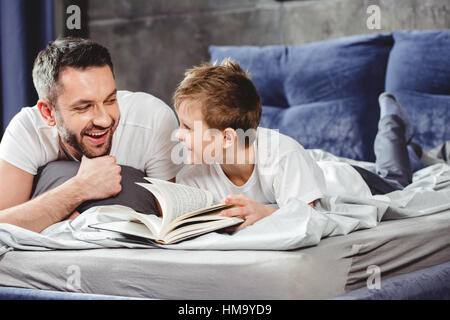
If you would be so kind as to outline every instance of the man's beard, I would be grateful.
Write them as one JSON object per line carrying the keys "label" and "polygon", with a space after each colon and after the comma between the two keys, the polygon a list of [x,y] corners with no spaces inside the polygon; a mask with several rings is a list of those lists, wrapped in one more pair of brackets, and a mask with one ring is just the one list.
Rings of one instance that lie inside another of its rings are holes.
{"label": "man's beard", "polygon": [[[93,158],[102,156],[109,155],[112,147],[112,142],[113,134],[115,130],[115,121],[113,121],[110,127],[106,128],[95,126],[91,126],[87,128],[83,129],[79,136],[79,139],[77,139],[77,134],[68,129],[62,117],[57,117],[57,130],[62,140],[81,154],[89,158]],[[82,141],[83,135],[93,129],[102,130],[109,129],[109,135],[107,140],[102,144],[107,147],[104,152],[100,154],[91,151]]]}

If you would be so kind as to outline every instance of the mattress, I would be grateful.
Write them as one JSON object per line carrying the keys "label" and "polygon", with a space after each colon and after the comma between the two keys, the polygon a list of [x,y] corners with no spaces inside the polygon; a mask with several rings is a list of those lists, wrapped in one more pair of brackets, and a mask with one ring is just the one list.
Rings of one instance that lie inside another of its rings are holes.
{"label": "mattress", "polygon": [[[0,286],[76,292],[143,298],[170,299],[326,299],[342,295],[349,291],[365,287],[371,274],[369,266],[376,266],[380,272],[381,287],[383,280],[450,261],[450,210],[443,212],[427,216],[398,220],[384,221],[374,228],[353,232],[347,235],[324,238],[318,245],[291,251],[235,250],[224,251],[210,250],[131,249],[124,248],[112,249],[31,251],[9,251],[0,258]],[[78,277],[77,286],[74,286],[74,276]]]}

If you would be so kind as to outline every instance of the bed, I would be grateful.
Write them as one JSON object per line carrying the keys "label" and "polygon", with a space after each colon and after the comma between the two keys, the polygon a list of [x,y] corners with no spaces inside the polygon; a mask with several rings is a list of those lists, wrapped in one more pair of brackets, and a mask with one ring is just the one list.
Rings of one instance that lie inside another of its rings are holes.
{"label": "bed", "polygon": [[[120,297],[160,299],[303,299],[358,298],[356,289],[367,288],[369,266],[378,266],[380,271],[380,290],[389,290],[388,280],[439,265],[445,265],[447,269],[446,277],[435,277],[435,287],[443,291],[443,297],[448,297],[449,292],[450,234],[450,210],[436,214],[400,220],[384,221],[374,228],[356,231],[347,235],[324,238],[317,246],[287,251],[239,250],[196,250],[136,249],[121,248],[113,249],[30,251],[11,251],[0,257],[0,286],[44,290],[41,297],[46,298],[47,291],[72,292]],[[70,266],[79,268],[81,281],[79,288],[69,290]],[[381,292],[377,289],[361,292],[360,297],[367,297],[369,292]],[[403,298],[409,298],[402,290]],[[4,294],[7,289],[3,288],[0,293]],[[71,298],[84,298],[80,295]],[[86,299],[93,296],[85,295]]]}
{"label": "bed", "polygon": [[[125,298],[166,299],[434,299],[449,299],[450,292],[450,208],[432,214],[404,219],[383,220],[375,226],[341,235],[326,237],[316,244],[292,250],[172,250],[165,248],[111,248],[33,251],[13,250],[0,255],[0,298],[35,299],[118,299]],[[450,63],[440,52],[450,46],[449,30],[401,32],[356,36],[298,46],[240,47],[210,47],[212,62],[229,55],[250,71],[255,83],[262,94],[263,108],[262,127],[277,128],[301,142],[307,148],[320,148],[342,157],[371,162],[374,158],[372,146],[378,117],[377,98],[382,91],[392,91],[413,117],[417,141],[427,149],[450,139],[449,123],[450,97]],[[79,285],[73,286],[74,269],[79,277]],[[420,78],[416,76],[418,67],[422,68]]]}

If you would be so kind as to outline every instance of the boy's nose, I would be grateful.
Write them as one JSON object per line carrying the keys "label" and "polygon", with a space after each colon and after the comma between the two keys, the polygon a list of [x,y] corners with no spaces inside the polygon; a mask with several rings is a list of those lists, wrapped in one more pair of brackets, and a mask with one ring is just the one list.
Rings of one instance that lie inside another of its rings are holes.
{"label": "boy's nose", "polygon": [[180,129],[180,128],[176,130],[175,138],[180,141],[184,141],[185,140],[184,136],[183,129]]}

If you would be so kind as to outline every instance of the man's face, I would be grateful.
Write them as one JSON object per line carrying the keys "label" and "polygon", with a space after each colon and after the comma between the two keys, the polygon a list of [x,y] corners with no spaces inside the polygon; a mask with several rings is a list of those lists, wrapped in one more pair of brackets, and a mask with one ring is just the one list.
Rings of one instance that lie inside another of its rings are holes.
{"label": "man's face", "polygon": [[55,121],[58,132],[64,144],[75,157],[80,157],[84,155],[90,158],[97,157],[109,154],[111,149],[113,134],[118,124],[120,116],[116,95],[116,89],[114,77],[109,66],[91,67],[83,70],[71,68],[65,68],[60,74],[59,79],[59,83],[61,87],[56,101],[55,112]]}

